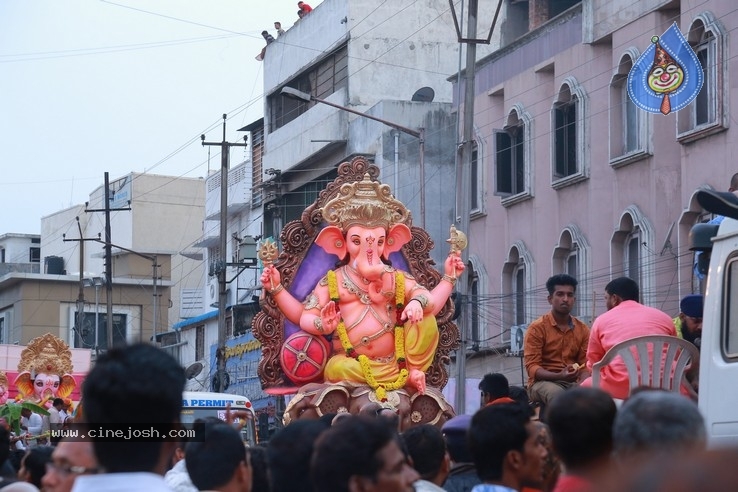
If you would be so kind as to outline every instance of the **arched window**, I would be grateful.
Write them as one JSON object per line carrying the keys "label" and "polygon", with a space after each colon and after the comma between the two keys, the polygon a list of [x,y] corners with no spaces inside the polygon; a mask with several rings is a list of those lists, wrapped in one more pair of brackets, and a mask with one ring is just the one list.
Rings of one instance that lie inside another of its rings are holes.
{"label": "arched window", "polygon": [[503,308],[503,330],[506,330],[506,342],[508,340],[510,325],[527,325],[532,319],[532,303],[530,298],[534,275],[534,265],[531,253],[522,241],[516,241],[509,250],[507,260],[503,265],[502,288],[506,302]]}
{"label": "arched window", "polygon": [[591,247],[579,228],[574,224],[570,224],[565,227],[560,236],[559,241],[554,249],[552,273],[567,273],[578,280],[577,293],[577,299],[572,314],[587,322],[591,321],[588,317],[591,312],[591,297],[587,294],[590,290],[591,254]]}
{"label": "arched window", "polygon": [[636,281],[640,287],[641,297],[641,302],[645,304],[652,304],[654,299],[653,284],[653,266],[659,251],[654,253],[654,232],[653,227],[637,206],[629,206],[621,216],[618,228],[614,233],[611,240],[611,268],[613,276],[626,276]]}
{"label": "arched window", "polygon": [[488,314],[491,308],[486,300],[487,298],[488,275],[480,258],[475,255],[470,255],[468,263],[468,277],[469,285],[468,289],[470,306],[468,311],[470,316],[469,331],[467,341],[473,350],[477,350],[481,347],[488,346],[491,338],[498,333],[490,333],[490,318]]}
{"label": "arched window", "polygon": [[630,98],[627,92],[627,80],[628,74],[639,54],[635,48],[630,48],[622,56],[616,70],[611,79],[610,88],[610,165],[617,167],[641,159],[649,154],[649,136],[648,127],[650,120],[648,114],[638,109]]}
{"label": "arched window", "polygon": [[697,16],[689,28],[687,38],[702,66],[704,80],[702,88],[695,100],[682,110],[677,113],[678,140],[683,143],[689,142],[726,129],[728,125],[726,112],[724,108],[728,107],[728,94],[724,86],[727,68],[726,57],[726,31],[710,12],[705,12]]}
{"label": "arched window", "polygon": [[472,215],[484,213],[484,200],[486,176],[485,161],[486,149],[485,141],[479,129],[475,126],[474,131],[475,139],[472,145],[472,150],[470,176],[470,212]]}
{"label": "arched window", "polygon": [[532,118],[520,104],[515,104],[507,116],[502,129],[494,130],[495,140],[495,194],[502,196],[502,205],[506,206],[531,197],[532,151]]}
{"label": "arched window", "polygon": [[589,163],[585,154],[586,142],[586,123],[587,119],[586,110],[587,105],[586,94],[582,86],[572,77],[567,77],[563,83],[551,110],[552,126],[552,187],[559,188],[587,179],[589,172]]}

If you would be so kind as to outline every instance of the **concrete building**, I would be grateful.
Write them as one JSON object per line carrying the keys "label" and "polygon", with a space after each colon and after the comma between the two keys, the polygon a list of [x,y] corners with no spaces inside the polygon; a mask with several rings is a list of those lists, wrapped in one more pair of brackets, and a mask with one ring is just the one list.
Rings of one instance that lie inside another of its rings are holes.
{"label": "concrete building", "polygon": [[[731,158],[737,140],[730,138],[730,116],[738,101],[730,80],[730,54],[737,49],[735,37],[727,34],[738,26],[738,14],[732,1],[646,0],[640,2],[592,0],[572,3],[560,13],[548,10],[557,2],[529,0],[525,17],[509,10],[507,21],[512,26],[528,21],[529,31],[478,62],[476,68],[475,131],[478,156],[469,235],[470,251],[470,292],[475,314],[468,324],[471,350],[467,368],[468,378],[478,378],[488,372],[504,372],[513,385],[526,380],[519,353],[524,328],[549,309],[544,284],[549,276],[566,271],[579,279],[576,314],[588,323],[605,310],[604,287],[611,278],[626,275],[638,281],[643,303],[676,316],[680,297],[701,290],[700,279],[693,274],[694,258],[687,241],[691,225],[711,218],[694,200],[694,191],[703,186],[726,191],[732,175],[738,171]],[[630,69],[650,43],[652,35],[660,35],[676,22],[701,61],[705,80],[701,93],[688,107],[665,116],[638,110],[627,95],[625,82]]]}
{"label": "concrete building", "polygon": [[[366,1],[326,0],[267,47],[264,63],[265,114],[264,118],[262,168],[270,177],[258,176],[255,185],[264,184],[264,234],[277,237],[283,224],[298,217],[329,181],[334,179],[337,165],[355,155],[368,155],[380,169],[379,179],[391,186],[393,194],[411,209],[415,226],[424,224],[437,245],[431,254],[438,265],[448,252],[438,244],[448,237],[448,229],[455,218],[455,193],[456,118],[450,106],[455,94],[446,79],[459,69],[459,45],[448,3],[440,0],[411,1],[405,0],[382,4]],[[410,131],[398,131],[387,125],[316,101],[321,100],[396,124]],[[311,96],[311,101],[290,99],[282,95],[283,88],[295,89]],[[424,166],[420,165],[420,140],[414,132],[424,131]],[[491,18],[494,6],[490,3],[480,8],[480,12]],[[499,44],[499,35],[494,34],[491,46]],[[480,52],[491,52],[491,47],[481,47]]]}
{"label": "concrete building", "polygon": [[[228,241],[225,253],[220,251],[220,172],[207,177],[206,212],[203,239],[194,245],[206,249],[207,264],[240,262],[239,247],[244,237],[278,237],[285,223],[299,218],[305,208],[314,202],[321,190],[336,177],[336,166],[356,155],[369,156],[380,169],[380,180],[391,185],[394,194],[411,209],[415,226],[424,222],[436,245],[432,257],[440,266],[448,251],[444,242],[454,218],[455,196],[456,115],[452,112],[453,92],[447,78],[459,70],[459,46],[448,4],[442,0],[400,1],[379,5],[370,1],[326,0],[267,47],[264,59],[265,117],[242,128],[249,136],[250,160],[230,168],[228,184]],[[253,298],[259,295],[258,270],[229,266],[226,274],[229,282],[226,318],[227,350],[242,350],[238,358],[225,358],[230,384],[228,391],[250,397],[257,409],[272,402],[260,389],[254,352],[259,344],[250,333],[251,318],[258,307]],[[192,389],[210,389],[216,372],[218,277],[205,274],[205,310],[201,315],[175,324],[172,338],[179,337],[182,364],[187,367],[198,362],[205,368],[189,382]],[[286,86],[327,102],[384,120],[403,130],[319,102],[288,99],[281,94]],[[424,168],[420,168],[420,128],[424,129]],[[479,10],[491,16],[491,4]],[[494,34],[491,45],[499,44],[499,35]],[[488,54],[492,48],[479,48]]]}
{"label": "concrete building", "polygon": [[13,271],[22,271],[30,273],[39,273],[40,269],[40,235],[28,234],[7,233],[0,235],[0,275]]}
{"label": "concrete building", "polygon": [[[166,331],[171,321],[190,316],[202,309],[202,258],[185,249],[201,236],[201,222],[204,206],[203,180],[132,173],[110,183],[112,265],[113,341],[149,341],[155,333]],[[66,209],[41,219],[41,232],[38,256],[44,259],[44,271],[32,273],[17,271],[0,276],[0,316],[4,321],[4,341],[23,343],[43,333],[52,332],[67,341],[72,348],[107,347],[106,310],[108,290],[104,283],[103,241],[105,237],[104,200],[104,185],[91,192],[89,202]],[[77,318],[83,301],[84,317]]]}
{"label": "concrete building", "polygon": [[[107,348],[106,294],[104,288],[97,291],[99,302],[95,303],[95,287],[84,287],[84,317],[80,326],[77,322],[78,304],[80,285],[79,277],[73,275],[39,274],[13,272],[0,277],[0,323],[2,330],[2,343],[25,345],[34,338],[50,332],[66,341],[71,348],[85,348],[93,350],[96,346],[102,350]],[[113,293],[113,343],[118,343],[124,340],[130,343],[150,340],[153,328],[151,305],[152,301],[151,292],[142,288],[140,280],[115,278]],[[162,296],[168,296],[172,285],[163,267],[159,290]],[[96,311],[99,320],[95,325]]]}

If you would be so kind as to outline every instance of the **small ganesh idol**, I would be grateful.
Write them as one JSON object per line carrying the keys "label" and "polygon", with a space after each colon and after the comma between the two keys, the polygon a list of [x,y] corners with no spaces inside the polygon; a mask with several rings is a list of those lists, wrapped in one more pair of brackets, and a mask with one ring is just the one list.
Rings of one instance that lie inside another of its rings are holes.
{"label": "small ganesh idol", "polygon": [[19,394],[18,399],[30,401],[44,407],[49,408],[55,398],[67,398],[77,385],[72,373],[72,367],[71,352],[67,344],[59,338],[49,333],[40,337],[34,338],[21,353],[18,369],[19,373],[14,382]]}
{"label": "small ganesh idol", "polygon": [[398,390],[421,395],[426,392],[426,372],[432,363],[439,341],[439,332],[435,318],[449,298],[458,277],[465,267],[460,254],[463,233],[452,228],[451,251],[444,262],[442,279],[431,291],[422,285],[409,273],[393,266],[389,259],[390,254],[397,252],[412,239],[408,209],[390,193],[389,186],[372,180],[366,173],[362,180],[343,184],[335,197],[326,202],[320,211],[326,224],[316,236],[315,243],[325,251],[338,257],[339,262],[321,278],[304,300],[297,300],[282,284],[281,274],[274,265],[268,264],[260,277],[265,293],[271,296],[284,316],[306,333],[326,341],[328,357],[322,375],[324,382],[367,385],[375,395],[374,401],[387,402],[388,393]]}

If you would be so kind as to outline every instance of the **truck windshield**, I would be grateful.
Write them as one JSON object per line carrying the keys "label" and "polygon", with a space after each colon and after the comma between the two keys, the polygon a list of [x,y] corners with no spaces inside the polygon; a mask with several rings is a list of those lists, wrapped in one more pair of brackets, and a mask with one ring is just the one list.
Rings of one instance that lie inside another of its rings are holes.
{"label": "truck windshield", "polygon": [[[195,420],[210,417],[215,417],[221,420],[225,420],[226,416],[226,407],[184,407],[181,416],[182,423],[186,426],[191,425]],[[241,431],[242,439],[250,446],[256,445],[256,432],[254,419],[252,418],[247,420]],[[244,408],[232,407],[233,410],[247,410]]]}

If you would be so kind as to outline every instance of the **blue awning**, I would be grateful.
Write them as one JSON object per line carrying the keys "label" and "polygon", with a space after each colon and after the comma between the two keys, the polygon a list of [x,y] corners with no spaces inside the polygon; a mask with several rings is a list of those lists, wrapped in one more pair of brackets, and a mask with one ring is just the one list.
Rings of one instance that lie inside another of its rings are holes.
{"label": "blue awning", "polygon": [[185,327],[205,321],[212,318],[217,317],[218,313],[217,309],[176,323],[171,328],[176,331],[180,330]]}

